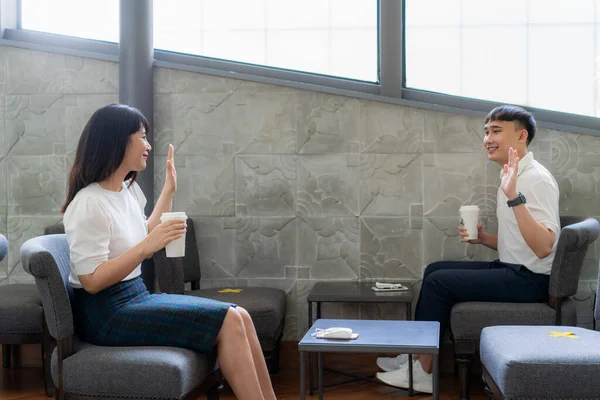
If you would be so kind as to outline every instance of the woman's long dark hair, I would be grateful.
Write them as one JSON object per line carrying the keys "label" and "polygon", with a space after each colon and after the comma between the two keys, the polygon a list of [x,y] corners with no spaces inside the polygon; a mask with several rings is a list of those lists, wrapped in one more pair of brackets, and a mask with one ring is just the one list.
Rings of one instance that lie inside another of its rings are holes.
{"label": "woman's long dark hair", "polygon": [[[64,213],[71,202],[79,191],[91,183],[104,181],[114,173],[122,163],[129,140],[129,136],[139,131],[142,126],[149,132],[149,123],[142,113],[138,109],[122,104],[109,104],[95,111],[86,125],[79,140],[73,165],[69,174],[66,200],[60,211]],[[130,180],[132,184],[137,177],[137,171],[130,171],[124,180]]]}

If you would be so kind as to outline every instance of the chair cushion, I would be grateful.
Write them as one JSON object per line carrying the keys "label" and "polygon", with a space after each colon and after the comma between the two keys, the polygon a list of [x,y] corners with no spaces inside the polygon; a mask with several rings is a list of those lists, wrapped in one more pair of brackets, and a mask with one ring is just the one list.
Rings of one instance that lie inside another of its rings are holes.
{"label": "chair cushion", "polygon": [[[454,305],[451,312],[450,325],[455,344],[455,354],[469,354],[476,353],[479,349],[479,340],[482,329],[489,326],[506,325],[555,325],[555,310],[544,303],[512,303],[490,302],[464,302]],[[568,300],[563,303],[562,313],[563,325],[575,325],[577,321],[575,306],[573,300]]]}
{"label": "chair cushion", "polygon": [[0,286],[0,334],[41,334],[43,330],[43,311],[40,297],[36,285],[32,284],[10,284],[12,285]]}
{"label": "chair cushion", "polygon": [[[600,392],[600,332],[571,326],[497,326],[485,328],[482,333],[480,351],[482,363],[506,399],[599,399]],[[548,334],[552,331],[576,333],[577,338],[555,337]]]}
{"label": "chair cushion", "polygon": [[[209,373],[215,369],[215,361],[206,356],[187,349],[171,347],[111,347],[97,346],[86,343],[79,343],[75,354],[65,359],[63,363],[63,380],[65,392],[82,396],[99,397],[172,399],[178,399],[199,385]],[[54,382],[58,381],[57,352],[55,348],[52,358],[52,375]]]}
{"label": "chair cushion", "polygon": [[229,292],[219,293],[222,288],[202,289],[185,292],[186,294],[234,303],[246,309],[251,316],[253,320],[261,346],[264,351],[271,351],[275,346],[283,331],[283,325],[286,312],[286,293],[282,290],[273,288],[259,287],[243,287],[241,292],[237,293]]}

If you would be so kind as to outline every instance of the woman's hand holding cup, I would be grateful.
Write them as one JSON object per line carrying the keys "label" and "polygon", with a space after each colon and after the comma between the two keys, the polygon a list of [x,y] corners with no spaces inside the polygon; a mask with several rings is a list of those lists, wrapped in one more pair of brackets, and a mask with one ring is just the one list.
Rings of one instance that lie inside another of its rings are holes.
{"label": "woman's hand holding cup", "polygon": [[[171,240],[165,245],[166,255],[168,258],[177,257],[185,257],[185,247],[186,235],[184,230],[183,234],[178,236]],[[170,221],[175,221],[181,223],[185,223],[187,216],[185,212],[164,212],[161,217],[161,222],[166,223]]]}
{"label": "woman's hand holding cup", "polygon": [[144,244],[143,248],[145,257],[148,258],[158,251],[166,247],[170,243],[185,236],[187,224],[186,224],[185,220],[174,220],[166,220],[155,227],[144,240],[142,243]]}

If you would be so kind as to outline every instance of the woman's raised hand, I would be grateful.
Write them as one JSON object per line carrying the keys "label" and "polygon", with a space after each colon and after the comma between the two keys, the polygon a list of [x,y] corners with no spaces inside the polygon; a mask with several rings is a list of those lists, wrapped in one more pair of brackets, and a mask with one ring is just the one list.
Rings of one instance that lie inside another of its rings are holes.
{"label": "woman's raised hand", "polygon": [[163,188],[163,192],[170,195],[174,195],[177,189],[177,176],[175,167],[174,162],[174,148],[172,144],[169,144],[168,152],[168,156],[166,164],[166,173],[165,182]]}

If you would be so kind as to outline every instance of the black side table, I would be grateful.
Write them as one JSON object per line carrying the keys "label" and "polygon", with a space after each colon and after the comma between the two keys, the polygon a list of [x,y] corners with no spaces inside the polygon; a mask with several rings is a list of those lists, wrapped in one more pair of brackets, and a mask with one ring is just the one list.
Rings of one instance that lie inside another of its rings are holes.
{"label": "black side table", "polygon": [[[404,303],[406,308],[406,320],[412,320],[412,307],[413,295],[412,286],[417,282],[399,282],[410,289],[406,291],[375,292],[371,288],[376,284],[373,282],[346,282],[322,281],[316,283],[307,297],[308,309],[308,325],[309,329],[314,323],[313,316],[313,303],[316,303],[316,320],[321,319],[321,303],[326,302],[373,303]],[[313,359],[312,354],[309,354],[309,392],[312,397],[315,388],[313,385]],[[410,380],[412,381],[412,364],[409,367]],[[409,395],[412,395],[412,390],[409,390]],[[326,387],[337,385],[333,384]]]}

